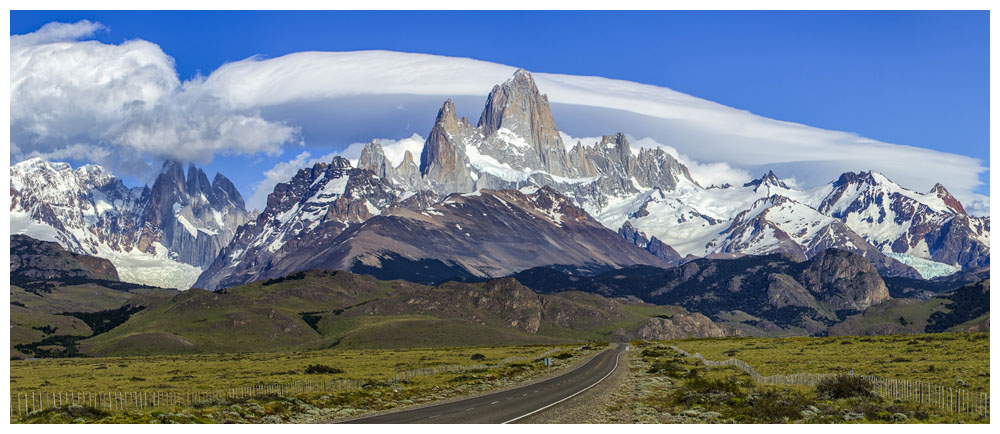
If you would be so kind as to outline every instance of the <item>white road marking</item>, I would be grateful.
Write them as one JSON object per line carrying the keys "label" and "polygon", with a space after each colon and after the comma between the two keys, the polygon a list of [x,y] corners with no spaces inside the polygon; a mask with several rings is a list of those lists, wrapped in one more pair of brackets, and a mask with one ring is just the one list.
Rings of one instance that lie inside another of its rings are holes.
{"label": "white road marking", "polygon": [[501,401],[494,401],[490,403],[490,405],[494,405],[500,402]]}
{"label": "white road marking", "polygon": [[[596,382],[585,388],[567,397],[555,402],[533,411],[504,422],[501,424],[507,424],[535,414],[556,405],[566,401],[594,387],[603,381],[615,372],[619,363],[620,355],[625,352],[623,351],[616,357],[614,366],[610,372]],[[626,346],[625,350],[627,351],[628,347]]]}

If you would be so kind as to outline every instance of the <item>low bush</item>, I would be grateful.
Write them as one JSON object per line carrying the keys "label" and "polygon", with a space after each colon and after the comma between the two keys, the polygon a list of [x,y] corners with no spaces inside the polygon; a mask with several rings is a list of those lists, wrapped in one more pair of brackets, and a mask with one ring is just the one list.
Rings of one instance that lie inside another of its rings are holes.
{"label": "low bush", "polygon": [[869,398],[874,396],[872,389],[872,385],[870,381],[861,377],[842,374],[835,377],[825,379],[819,382],[816,387],[816,393],[820,396],[829,399],[843,399],[857,397]]}
{"label": "low bush", "polygon": [[671,377],[677,376],[684,370],[672,360],[656,360],[647,372],[653,374],[659,374]]}
{"label": "low bush", "polygon": [[310,365],[303,371],[307,374],[339,374],[345,372],[339,368],[333,367],[326,365],[316,364],[314,365]]}

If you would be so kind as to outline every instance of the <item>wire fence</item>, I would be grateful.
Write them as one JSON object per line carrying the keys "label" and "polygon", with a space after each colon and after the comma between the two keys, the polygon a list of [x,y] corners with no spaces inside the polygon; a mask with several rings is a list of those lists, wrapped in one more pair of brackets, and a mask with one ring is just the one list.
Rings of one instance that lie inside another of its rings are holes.
{"label": "wire fence", "polygon": [[708,360],[699,353],[691,354],[673,345],[670,347],[683,356],[697,358],[707,366],[735,366],[751,376],[757,384],[817,386],[823,380],[834,378],[840,375],[852,375],[869,381],[875,394],[888,400],[905,400],[931,406],[954,414],[975,417],[990,418],[990,394],[939,385],[919,381],[873,376],[849,374],[826,374],[804,373],[764,376],[758,373],[750,364],[738,359],[715,361]]}
{"label": "wire fence", "polygon": [[132,410],[152,410],[205,405],[218,402],[272,395],[282,397],[313,393],[324,393],[357,390],[394,384],[417,377],[449,373],[462,373],[495,369],[509,363],[534,360],[563,349],[556,348],[534,356],[515,356],[504,359],[494,364],[452,364],[405,370],[388,379],[333,379],[326,381],[298,381],[287,383],[261,383],[241,387],[201,391],[151,390],[121,391],[105,391],[23,392],[13,394],[11,398],[11,416],[23,416],[36,411],[75,405],[89,407],[108,412],[118,412]]}

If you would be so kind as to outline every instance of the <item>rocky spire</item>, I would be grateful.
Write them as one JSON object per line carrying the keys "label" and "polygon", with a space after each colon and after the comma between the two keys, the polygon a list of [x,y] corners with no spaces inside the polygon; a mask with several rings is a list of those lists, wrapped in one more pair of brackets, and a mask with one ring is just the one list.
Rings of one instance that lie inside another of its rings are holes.
{"label": "rocky spire", "polygon": [[524,162],[515,162],[512,166],[519,169],[524,168],[542,169],[552,174],[563,176],[576,174],[568,165],[566,152],[550,109],[548,98],[540,93],[531,75],[523,69],[518,69],[512,77],[501,85],[495,86],[490,93],[477,126],[485,137],[489,139],[499,134],[503,129],[510,133],[500,135],[514,137],[499,137],[506,142],[523,141],[529,148],[531,152],[523,156]]}
{"label": "rocky spire", "polygon": [[224,197],[237,206],[241,210],[245,210],[245,204],[244,199],[235,186],[229,179],[220,173],[217,173],[212,182],[212,188],[216,193],[216,197]]}
{"label": "rocky spire", "polygon": [[430,183],[432,187],[448,193],[453,192],[470,192],[475,190],[474,180],[469,176],[468,159],[465,153],[465,139],[471,135],[471,126],[459,120],[452,100],[448,99],[439,111],[433,127],[426,141],[421,154],[420,171],[426,181]]}
{"label": "rocky spire", "polygon": [[206,175],[203,170],[197,167],[193,163],[189,163],[187,177],[186,187],[189,194],[193,194],[204,193],[211,200],[213,196],[211,186]]}
{"label": "rocky spire", "polygon": [[373,140],[365,145],[360,155],[358,163],[358,168],[372,171],[377,176],[385,178],[393,178],[393,169],[389,161],[385,156],[382,146],[375,140]]}

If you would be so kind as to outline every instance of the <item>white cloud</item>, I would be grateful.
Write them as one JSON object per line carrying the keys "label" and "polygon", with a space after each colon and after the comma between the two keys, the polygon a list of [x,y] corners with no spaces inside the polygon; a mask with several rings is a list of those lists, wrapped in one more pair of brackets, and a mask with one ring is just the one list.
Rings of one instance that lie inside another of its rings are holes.
{"label": "white cloud", "polygon": [[226,101],[203,91],[201,79],[181,84],[174,67],[174,61],[155,44],[140,40],[133,40],[117,45],[91,41],[79,41],[104,27],[98,23],[83,21],[74,24],[50,23],[34,33],[11,36],[11,141],[19,145],[12,149],[12,159],[23,159],[30,155],[68,156],[81,146],[99,147],[127,161],[148,157],[207,162],[217,153],[250,154],[262,152],[277,156],[282,144],[294,139],[296,131],[294,127],[264,120],[254,109],[235,109]]}
{"label": "white cloud", "polygon": [[103,24],[84,20],[74,23],[51,22],[44,25],[37,31],[23,35],[11,35],[11,44],[24,45],[35,45],[66,41],[74,41],[83,38],[92,36],[99,31],[108,29]]}

